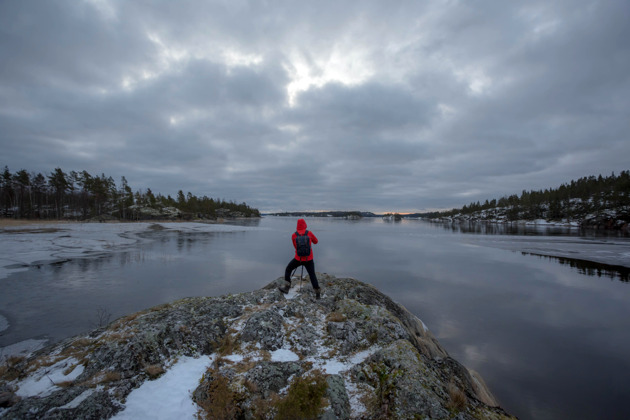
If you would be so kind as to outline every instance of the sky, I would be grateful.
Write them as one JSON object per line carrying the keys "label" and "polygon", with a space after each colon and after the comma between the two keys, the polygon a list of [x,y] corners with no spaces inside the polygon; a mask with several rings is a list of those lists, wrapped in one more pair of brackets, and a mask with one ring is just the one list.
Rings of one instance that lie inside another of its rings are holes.
{"label": "sky", "polygon": [[5,1],[0,1],[0,162],[14,173],[21,169],[48,174],[57,168],[112,176],[118,184],[124,175],[134,190],[150,188],[154,192],[175,197],[178,191],[246,203],[263,211],[346,210],[415,212],[451,208],[534,189],[552,188],[584,176],[617,173],[630,167],[630,3],[624,0],[438,1],[170,1],[111,0]]}

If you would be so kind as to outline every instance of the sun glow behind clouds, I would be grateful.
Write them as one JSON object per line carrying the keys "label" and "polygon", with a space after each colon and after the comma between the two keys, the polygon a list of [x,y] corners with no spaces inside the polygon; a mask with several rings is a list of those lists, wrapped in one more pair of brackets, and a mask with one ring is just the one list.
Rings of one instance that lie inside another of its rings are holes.
{"label": "sun glow behind clouds", "polygon": [[337,82],[346,85],[355,85],[363,83],[375,73],[367,58],[367,54],[358,48],[354,49],[334,46],[329,56],[309,57],[298,51],[290,55],[290,62],[285,64],[285,69],[290,74],[291,81],[287,86],[287,90],[290,107],[295,106],[297,94],[306,91],[313,87],[321,87],[330,82]]}

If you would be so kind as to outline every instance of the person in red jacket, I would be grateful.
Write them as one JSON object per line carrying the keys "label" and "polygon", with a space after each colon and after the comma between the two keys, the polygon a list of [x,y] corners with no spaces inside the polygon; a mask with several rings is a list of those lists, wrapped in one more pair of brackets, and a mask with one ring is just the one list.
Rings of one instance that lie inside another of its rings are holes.
{"label": "person in red jacket", "polygon": [[290,261],[285,270],[285,282],[283,286],[279,287],[279,291],[287,294],[291,286],[291,274],[298,266],[305,266],[316,295],[316,299],[320,299],[320,290],[314,267],[312,244],[317,244],[319,239],[311,232],[307,230],[307,225],[304,219],[297,220],[297,230],[292,236],[292,240],[295,251],[295,257]]}

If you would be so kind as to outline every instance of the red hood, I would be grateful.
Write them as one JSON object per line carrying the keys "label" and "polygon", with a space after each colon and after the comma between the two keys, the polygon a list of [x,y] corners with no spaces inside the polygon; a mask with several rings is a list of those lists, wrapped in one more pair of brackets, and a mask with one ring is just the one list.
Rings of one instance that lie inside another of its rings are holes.
{"label": "red hood", "polygon": [[307,225],[304,219],[298,219],[297,224],[297,230],[299,234],[304,234],[307,228]]}

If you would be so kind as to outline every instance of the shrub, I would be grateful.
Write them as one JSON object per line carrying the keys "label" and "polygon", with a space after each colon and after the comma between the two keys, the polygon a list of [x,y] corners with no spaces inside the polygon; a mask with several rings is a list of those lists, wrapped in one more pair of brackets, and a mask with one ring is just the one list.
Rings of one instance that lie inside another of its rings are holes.
{"label": "shrub", "polygon": [[447,404],[448,408],[456,412],[459,412],[465,409],[467,404],[467,398],[463,391],[462,391],[451,381],[448,386],[447,389],[449,396],[449,400]]}
{"label": "shrub", "polygon": [[306,376],[297,378],[292,382],[288,390],[287,395],[280,399],[276,405],[277,411],[276,419],[308,419],[318,417],[321,413],[325,404],[325,396],[328,386],[325,378],[321,371],[315,370]]}
{"label": "shrub", "polygon": [[211,369],[203,376],[210,379],[203,390],[195,393],[195,402],[202,408],[203,412],[198,414],[198,419],[232,419],[242,417],[242,412],[240,405],[242,399],[241,395],[230,388],[228,378],[222,375],[217,370]]}
{"label": "shrub", "polygon": [[368,368],[361,370],[368,382],[374,389],[374,395],[365,398],[363,402],[371,411],[378,413],[380,418],[390,418],[392,415],[392,408],[396,395],[396,381],[404,372],[400,369],[392,369],[382,362],[370,364]]}
{"label": "shrub", "polygon": [[232,354],[237,347],[237,340],[231,334],[227,333],[220,341],[218,344],[218,351],[219,355],[224,356]]}
{"label": "shrub", "polygon": [[22,377],[24,373],[24,368],[20,365],[26,358],[19,356],[10,356],[2,360],[2,364],[0,366],[0,380],[11,381]]}

